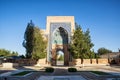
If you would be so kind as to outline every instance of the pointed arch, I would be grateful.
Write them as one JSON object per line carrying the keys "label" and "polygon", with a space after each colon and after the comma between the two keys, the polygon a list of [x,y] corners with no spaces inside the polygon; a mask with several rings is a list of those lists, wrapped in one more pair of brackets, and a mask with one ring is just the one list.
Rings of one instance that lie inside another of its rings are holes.
{"label": "pointed arch", "polygon": [[50,23],[49,39],[48,37],[49,40],[48,45],[48,50],[47,59],[49,62],[50,60],[52,65],[56,65],[56,55],[57,49],[61,49],[63,52],[65,57],[64,61],[64,65],[68,65],[69,63],[69,57],[68,44],[70,43],[71,29],[71,23]]}

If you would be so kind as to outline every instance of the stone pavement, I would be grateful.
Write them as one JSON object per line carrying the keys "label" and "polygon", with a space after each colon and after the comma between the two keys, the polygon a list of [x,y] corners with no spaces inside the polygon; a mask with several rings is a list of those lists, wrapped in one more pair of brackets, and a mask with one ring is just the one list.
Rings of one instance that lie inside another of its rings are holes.
{"label": "stone pavement", "polygon": [[81,76],[40,76],[42,77],[38,78],[38,80],[87,80]]}
{"label": "stone pavement", "polygon": [[[81,76],[87,80],[107,80],[109,77],[109,80],[113,80],[110,78],[117,78],[115,79],[120,80],[120,67],[118,66],[119,67],[104,66],[87,67],[82,68],[78,67],[76,67],[78,71],[79,72],[75,72],[71,73],[66,70],[70,67],[54,67],[54,69],[55,69],[53,73],[48,73],[44,72],[44,68],[39,67],[27,66],[23,68],[18,68],[18,70],[35,70],[39,72],[33,72],[32,74],[25,77],[15,77],[7,76],[7,80],[35,80],[39,79],[40,76],[47,76],[45,77],[50,76]],[[92,71],[93,70],[106,72],[110,73],[115,74],[117,75],[105,75],[99,76],[94,74],[88,71]],[[8,70],[1,69],[0,71],[2,75],[3,72],[1,71],[5,71],[8,72]],[[0,80],[5,80],[5,79],[0,77]],[[12,71],[12,69],[9,70]]]}
{"label": "stone pavement", "polygon": [[38,79],[41,75],[49,75],[51,73],[39,72],[32,72],[32,73],[26,76],[20,76],[22,77],[18,76],[9,76],[11,75],[7,76],[0,76],[0,80],[5,80],[6,77],[6,80],[34,80]]}
{"label": "stone pavement", "polygon": [[0,70],[0,74],[7,73],[5,72],[10,72],[12,70]]}
{"label": "stone pavement", "polygon": [[67,69],[59,68],[55,68],[55,69],[52,75],[56,75],[58,76],[61,75],[59,76],[68,75]]}

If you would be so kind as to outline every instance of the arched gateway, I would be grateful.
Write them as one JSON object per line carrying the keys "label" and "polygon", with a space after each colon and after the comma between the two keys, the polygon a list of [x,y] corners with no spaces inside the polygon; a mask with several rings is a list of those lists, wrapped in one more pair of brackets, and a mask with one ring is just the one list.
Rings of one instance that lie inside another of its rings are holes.
{"label": "arched gateway", "polygon": [[52,66],[57,65],[57,54],[61,52],[64,54],[64,65],[68,66],[69,64],[70,58],[71,60],[71,55],[69,51],[69,44],[71,41],[71,37],[73,34],[74,28],[75,30],[74,23],[74,17],[72,16],[49,16],[47,17],[46,32],[44,34],[47,36],[48,40],[47,56],[47,62],[51,63]]}

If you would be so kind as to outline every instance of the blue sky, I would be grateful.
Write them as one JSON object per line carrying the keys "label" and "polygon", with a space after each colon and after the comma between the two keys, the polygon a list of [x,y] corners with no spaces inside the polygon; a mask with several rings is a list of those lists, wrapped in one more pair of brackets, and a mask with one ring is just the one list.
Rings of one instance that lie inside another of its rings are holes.
{"label": "blue sky", "polygon": [[40,27],[41,29],[45,29],[46,27],[46,17],[49,16],[74,16],[77,23],[80,24],[84,32],[87,28],[89,28],[91,33],[90,33],[92,41],[94,44],[94,50],[97,51],[100,47],[104,47],[113,51],[117,52],[120,47],[120,0],[0,0],[0,48],[4,48],[12,51],[16,51],[20,54],[25,54],[25,50],[23,46],[22,45],[24,33],[28,22],[32,19],[35,25]]}

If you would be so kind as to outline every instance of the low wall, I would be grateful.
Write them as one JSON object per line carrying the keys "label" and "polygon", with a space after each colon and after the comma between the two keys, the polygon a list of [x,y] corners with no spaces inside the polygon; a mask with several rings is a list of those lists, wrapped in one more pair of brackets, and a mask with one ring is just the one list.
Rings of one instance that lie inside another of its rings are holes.
{"label": "low wall", "polygon": [[98,59],[98,64],[108,64],[108,59]]}
{"label": "low wall", "polygon": [[[15,63],[17,63],[18,64],[18,66],[35,66],[36,64],[37,66],[48,66],[48,64],[46,63],[46,59],[45,58],[44,59],[39,59],[38,61],[32,59],[18,59],[18,60],[8,60],[8,61],[6,61],[5,63],[14,63],[14,65],[17,65]],[[13,64],[12,65],[13,65]]]}
{"label": "low wall", "polygon": [[87,65],[85,66],[90,65],[108,65],[109,63],[108,64],[108,59],[82,59],[84,60],[79,59],[75,59],[71,62],[69,62],[69,65],[72,66],[81,66],[85,65],[83,66]]}
{"label": "low wall", "polygon": [[120,64],[120,59],[116,59],[115,61],[119,66]]}
{"label": "low wall", "polygon": [[32,66],[36,64],[38,62],[36,60],[30,59],[21,59],[16,61],[19,65],[20,66]]}
{"label": "low wall", "polygon": [[38,60],[36,65],[34,66],[49,66],[51,65],[47,64],[45,57],[44,59],[40,59]]}
{"label": "low wall", "polygon": [[98,61],[96,59],[92,59],[92,64],[98,64]]}
{"label": "low wall", "polygon": [[[80,65],[84,66],[82,65],[86,66],[90,65],[88,66],[92,65],[90,66],[95,65],[109,65],[108,60],[109,59],[82,59],[84,60],[79,59],[75,59],[71,62],[69,62],[69,66],[82,66]],[[17,66],[50,66],[50,62],[49,65],[47,62],[46,64],[46,59],[45,58],[43,59],[39,59],[38,61],[30,59],[20,59],[15,61],[14,59],[14,62],[10,62],[12,63],[17,63]],[[120,60],[116,60],[119,62]],[[14,65],[15,65],[16,64],[14,64]],[[6,65],[6,67],[7,67],[7,66]]]}
{"label": "low wall", "polygon": [[83,59],[83,64],[91,64],[91,60],[89,59]]}
{"label": "low wall", "polygon": [[2,67],[5,68],[9,68],[18,67],[20,65],[17,63],[2,63]]}

